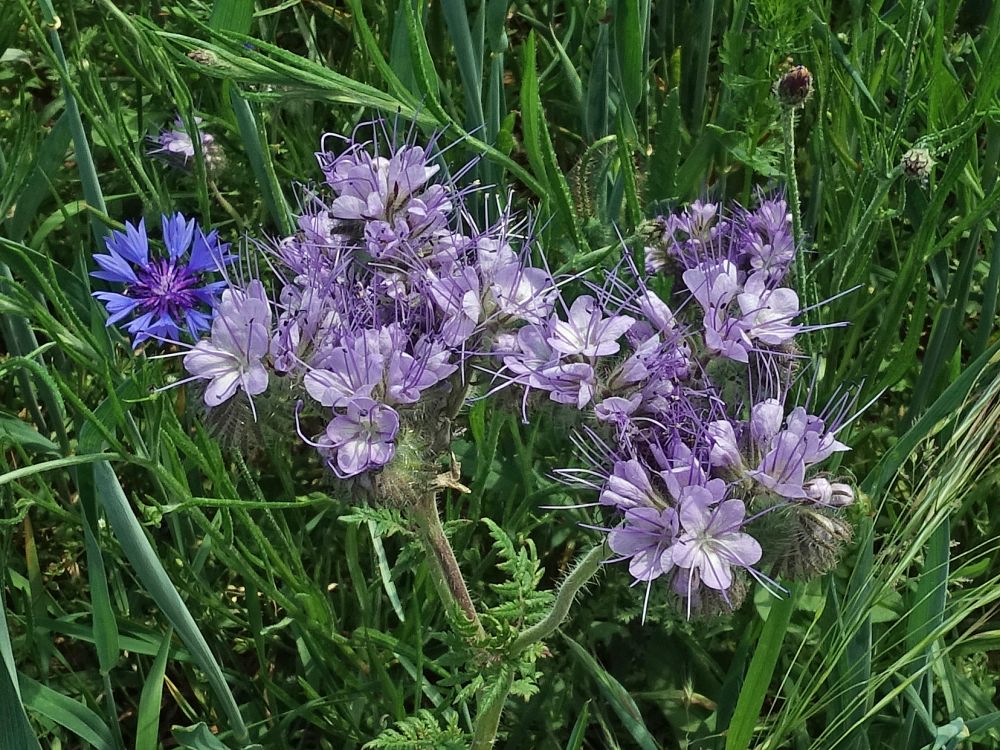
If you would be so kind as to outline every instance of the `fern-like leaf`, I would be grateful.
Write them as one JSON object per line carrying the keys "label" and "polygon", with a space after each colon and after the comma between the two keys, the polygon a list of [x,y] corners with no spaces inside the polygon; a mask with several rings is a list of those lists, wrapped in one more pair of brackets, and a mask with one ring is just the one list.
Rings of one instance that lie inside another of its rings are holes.
{"label": "fern-like leaf", "polygon": [[458,726],[458,715],[449,711],[445,716],[445,726],[441,725],[437,717],[430,710],[420,709],[417,713],[398,722],[391,728],[386,729],[377,737],[363,746],[365,750],[466,750],[469,746],[466,736]]}

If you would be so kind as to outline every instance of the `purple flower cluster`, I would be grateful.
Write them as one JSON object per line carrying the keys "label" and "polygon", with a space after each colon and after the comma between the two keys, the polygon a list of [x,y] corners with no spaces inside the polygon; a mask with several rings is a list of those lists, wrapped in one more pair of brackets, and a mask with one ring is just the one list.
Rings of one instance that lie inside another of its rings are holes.
{"label": "purple flower cluster", "polygon": [[673,271],[676,290],[669,306],[626,259],[617,270],[566,309],[522,328],[508,339],[501,375],[526,388],[547,392],[549,399],[589,412],[593,421],[576,440],[591,467],[557,471],[563,480],[598,492],[598,505],[612,509],[616,523],[606,531],[614,560],[627,561],[634,580],[647,585],[647,603],[652,580],[663,577],[688,613],[707,610],[718,602],[734,608],[743,598],[747,576],[772,589],[771,571],[789,572],[775,560],[782,550],[762,548],[761,540],[782,532],[777,526],[798,511],[834,514],[854,500],[851,485],[814,472],[816,465],[847,448],[835,435],[855,403],[845,394],[818,416],[797,404],[797,357],[791,341],[807,328],[795,322],[800,311],[796,292],[783,285],[795,253],[786,206],[781,198],[763,199],[754,211],[737,207],[725,217],[715,204],[701,203],[658,221],[663,236],[646,252],[646,271]]}
{"label": "purple flower cluster", "polygon": [[646,269],[649,274],[676,267],[682,270],[682,281],[701,309],[704,343],[709,352],[745,363],[757,347],[779,347],[787,343],[804,328],[794,321],[801,312],[798,295],[793,289],[782,286],[795,254],[787,205],[783,198],[761,199],[756,211],[739,208],[728,217],[722,217],[718,204],[695,202],[687,210],[661,219],[658,241],[646,248]]}
{"label": "purple flower cluster", "polygon": [[[240,390],[257,397],[268,387],[268,371],[304,403],[297,411],[302,438],[319,450],[337,476],[346,478],[381,469],[391,462],[410,425],[447,421],[464,401],[466,359],[489,351],[492,341],[523,321],[542,322],[551,314],[556,288],[548,272],[529,265],[519,226],[505,209],[486,228],[479,228],[464,207],[467,194],[456,182],[464,171],[449,177],[433,146],[401,145],[383,154],[377,142],[343,138],[339,152],[326,148],[330,135],[317,156],[326,184],[304,191],[297,232],[265,248],[281,287],[266,315],[256,309],[264,304],[261,283],[254,280],[240,298],[235,291],[220,308],[210,336],[184,358],[193,377],[210,380],[204,402],[214,407]],[[326,426],[318,433],[308,426],[316,421]],[[421,419],[407,419],[419,410]]]}
{"label": "purple flower cluster", "polygon": [[126,223],[124,232],[114,231],[105,240],[108,254],[95,254],[94,259],[100,269],[90,274],[96,278],[125,286],[120,292],[98,291],[93,295],[104,303],[109,314],[107,326],[129,320],[123,327],[132,335],[134,348],[149,338],[175,340],[183,327],[193,338],[209,328],[216,298],[226,285],[225,280],[209,281],[210,276],[219,272],[233,259],[228,253],[229,244],[220,242],[217,230],[205,235],[194,219],[189,220],[179,213],[162,217],[162,241],[167,254],[151,254],[148,234],[143,219],[136,225]]}
{"label": "purple flower cluster", "polygon": [[[838,516],[855,498],[850,484],[818,469],[835,454],[849,449],[837,436],[856,404],[847,392],[815,414],[810,387],[802,385],[796,337],[814,328],[801,323],[799,298],[787,281],[796,253],[785,199],[761,196],[753,210],[701,202],[656,221],[641,275],[629,255],[600,280],[554,279],[546,268],[532,265],[530,231],[497,202],[492,219],[477,224],[466,204],[472,187],[459,187],[469,165],[451,174],[433,139],[426,147],[384,136],[383,123],[367,123],[375,138],[327,136],[317,157],[324,183],[301,188],[297,231],[283,239],[255,242],[275,284],[272,297],[249,255],[240,266],[244,280],[204,283],[202,275],[228,264],[227,246],[179,215],[163,220],[166,257],[150,260],[144,224],[111,236],[95,277],[126,284],[122,293],[98,292],[115,322],[135,314],[129,326],[138,343],[149,336],[174,340],[183,325],[194,335],[209,332],[183,356],[190,380],[203,381],[205,405],[216,409],[238,394],[267,400],[274,415],[291,399],[298,432],[339,478],[368,477],[398,490],[393,466],[417,475],[449,447],[449,426],[471,391],[487,395],[510,385],[521,390],[524,420],[533,401],[577,412],[589,422],[575,438],[590,466],[556,471],[564,481],[592,490],[613,520],[605,530],[615,561],[627,561],[634,583],[645,583],[647,604],[657,578],[686,613],[738,606],[751,578],[772,589],[777,575],[816,573],[831,566],[836,552],[828,537],[812,539],[821,554],[810,556],[808,536],[834,527],[841,542],[850,533]],[[773,539],[805,538],[790,564],[781,560],[789,546]],[[571,303],[562,292],[573,284],[587,287]],[[186,155],[182,141],[174,138],[164,150]]]}

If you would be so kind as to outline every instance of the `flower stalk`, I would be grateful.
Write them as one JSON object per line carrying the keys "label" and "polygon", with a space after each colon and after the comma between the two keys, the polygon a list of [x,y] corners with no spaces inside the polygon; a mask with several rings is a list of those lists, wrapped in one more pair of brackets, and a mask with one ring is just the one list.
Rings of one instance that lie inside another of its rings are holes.
{"label": "flower stalk", "polygon": [[436,492],[427,492],[422,494],[412,508],[413,516],[418,524],[419,530],[418,535],[426,551],[432,578],[445,607],[453,612],[457,608],[476,626],[480,637],[485,634],[455,554],[442,525],[437,507]]}
{"label": "flower stalk", "polygon": [[[805,248],[803,235],[800,200],[795,163],[795,108],[788,107],[783,109],[781,117],[786,180],[789,206],[792,219],[792,230],[795,247]],[[814,306],[818,301],[815,279],[807,279],[806,262],[806,253],[799,251],[795,258],[795,274],[798,288],[803,298],[803,315],[807,325],[815,325],[818,321]],[[820,332],[821,337],[826,334]]]}
{"label": "flower stalk", "polygon": [[543,640],[553,634],[566,618],[572,604],[580,590],[599,570],[603,561],[609,555],[606,546],[603,542],[589,550],[577,563],[567,576],[559,588],[551,610],[544,619],[522,632],[511,645],[510,650],[513,655],[517,655],[532,645]]}
{"label": "flower stalk", "polygon": [[[526,649],[552,635],[566,619],[572,604],[582,587],[597,573],[608,554],[606,544],[602,543],[589,550],[576,564],[559,587],[552,607],[547,615],[539,622],[525,630],[517,637],[508,649],[508,658],[513,661]],[[492,693],[490,702],[482,707],[475,724],[471,750],[490,750],[494,745],[503,709],[513,681],[513,670],[508,670],[502,674]]]}

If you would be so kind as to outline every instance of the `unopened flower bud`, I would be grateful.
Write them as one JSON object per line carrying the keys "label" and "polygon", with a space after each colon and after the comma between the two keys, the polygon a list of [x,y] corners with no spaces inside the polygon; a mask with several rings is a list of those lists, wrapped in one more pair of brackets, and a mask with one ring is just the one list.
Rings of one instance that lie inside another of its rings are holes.
{"label": "unopened flower bud", "polygon": [[219,65],[219,59],[214,53],[206,49],[202,49],[195,49],[187,53],[187,57],[193,61],[200,64],[213,67]]}
{"label": "unopened flower bud", "polygon": [[813,90],[813,82],[811,73],[805,66],[796,65],[778,79],[774,87],[775,94],[782,105],[791,108],[802,107],[812,94]]}
{"label": "unopened flower bud", "polygon": [[735,433],[732,424],[725,419],[708,423],[707,431],[711,441],[710,462],[713,467],[720,468],[728,468],[738,471],[742,470],[743,463],[739,450]]}
{"label": "unopened flower bud", "polygon": [[784,408],[778,400],[769,398],[753,406],[751,411],[750,430],[753,440],[761,447],[767,446],[781,428],[781,424],[784,417]]}
{"label": "unopened flower bud", "polygon": [[854,503],[854,492],[850,485],[840,482],[831,482],[823,477],[817,477],[805,483],[804,488],[809,498],[818,504],[835,508],[844,508]]}
{"label": "unopened flower bud", "polygon": [[903,156],[901,160],[901,167],[905,176],[909,179],[926,182],[932,171],[935,163],[928,150],[924,148],[910,148]]}
{"label": "unopened flower bud", "polygon": [[830,503],[833,507],[844,508],[854,503],[854,495],[853,488],[845,483],[836,482],[831,483],[832,493]]}

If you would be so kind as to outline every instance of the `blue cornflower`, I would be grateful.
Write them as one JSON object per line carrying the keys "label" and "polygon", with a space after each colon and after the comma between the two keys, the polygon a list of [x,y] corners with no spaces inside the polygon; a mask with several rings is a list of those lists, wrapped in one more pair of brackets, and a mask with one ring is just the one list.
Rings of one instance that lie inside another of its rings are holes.
{"label": "blue cornflower", "polygon": [[206,235],[194,220],[178,214],[162,217],[162,236],[167,256],[150,257],[148,236],[143,219],[137,226],[126,222],[125,232],[114,231],[105,241],[109,254],[94,254],[94,260],[101,269],[90,274],[96,278],[126,285],[121,292],[98,291],[93,295],[104,303],[109,314],[108,326],[132,317],[123,327],[133,336],[133,348],[149,338],[177,339],[182,327],[194,337],[209,329],[216,298],[226,286],[226,281],[206,281],[208,277],[233,259],[227,252],[230,244],[220,242],[216,229]]}

